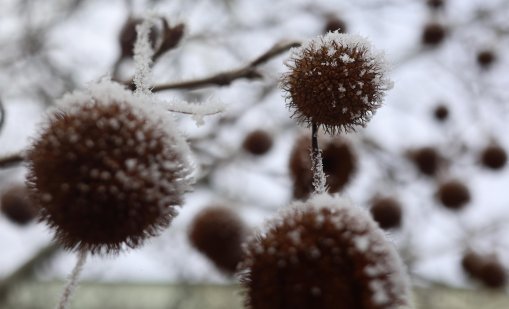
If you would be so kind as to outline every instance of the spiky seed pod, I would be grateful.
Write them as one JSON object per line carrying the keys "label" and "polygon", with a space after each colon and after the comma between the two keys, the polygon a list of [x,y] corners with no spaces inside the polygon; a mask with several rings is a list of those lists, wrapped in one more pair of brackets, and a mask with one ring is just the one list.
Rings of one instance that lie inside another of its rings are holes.
{"label": "spiky seed pod", "polygon": [[461,260],[461,265],[464,271],[470,276],[474,278],[479,278],[480,276],[481,270],[483,266],[485,261],[483,257],[477,253],[473,251],[467,251],[463,256]]}
{"label": "spiky seed pod", "polygon": [[[322,160],[324,173],[327,176],[326,180],[328,191],[332,193],[341,191],[350,180],[355,173],[357,166],[356,156],[350,144],[343,138],[338,137],[328,138],[320,138],[319,144],[322,151]],[[294,188],[294,197],[298,199],[306,199],[313,191],[313,187],[312,183],[313,179],[312,167],[310,156],[311,139],[309,135],[304,135],[296,140],[294,147],[291,153],[289,163],[290,173],[293,180]]]}
{"label": "spiky seed pod", "polygon": [[507,154],[504,148],[498,145],[490,145],[483,150],[481,154],[481,162],[484,167],[496,170],[500,169],[504,167],[507,161]]}
{"label": "spiky seed pod", "polygon": [[29,166],[28,182],[33,200],[42,213],[42,220],[55,230],[55,237],[65,248],[89,251],[93,253],[115,253],[126,246],[132,248],[139,246],[147,237],[155,235],[169,224],[176,214],[176,207],[183,202],[183,193],[189,189],[191,167],[188,161],[188,146],[179,134],[171,118],[148,97],[135,96],[118,84],[105,80],[90,86],[88,92],[75,92],[58,102],[56,110],[50,113],[39,135],[33,142],[27,154],[27,161]]}
{"label": "spiky seed pod", "polygon": [[[119,41],[121,52],[121,58],[129,58],[133,57],[134,53],[134,45],[136,41],[137,35],[136,27],[142,23],[144,19],[138,18],[129,17],[126,21],[121,30],[119,36]],[[152,44],[152,48],[155,48],[157,42],[158,32],[157,28],[155,26],[151,28],[150,35],[150,41]]]}
{"label": "spiky seed pod", "polygon": [[496,60],[496,54],[491,50],[481,50],[477,55],[477,62],[478,64],[481,68],[486,69],[490,68]]}
{"label": "spiky seed pod", "polygon": [[445,38],[447,34],[447,30],[446,29],[442,24],[436,23],[433,22],[426,25],[424,27],[422,34],[422,43],[425,45],[433,47],[437,46],[441,43],[442,43]]}
{"label": "spiky seed pod", "polygon": [[353,131],[356,126],[364,126],[374,113],[381,106],[385,91],[391,88],[392,84],[387,75],[387,66],[383,53],[374,51],[370,43],[364,38],[357,35],[340,33],[336,31],[318,37],[305,43],[299,48],[293,50],[290,60],[286,64],[290,70],[282,78],[281,87],[286,92],[287,106],[293,110],[293,115],[299,123],[304,123],[310,126],[312,122],[323,127],[326,132],[331,133]]}
{"label": "spiky seed pod", "polygon": [[444,122],[449,116],[449,110],[447,107],[447,106],[441,104],[437,106],[436,106],[433,112],[434,117],[437,121],[442,122]]}
{"label": "spiky seed pod", "polygon": [[371,214],[374,220],[379,224],[382,229],[387,229],[396,228],[400,227],[402,218],[402,208],[398,200],[392,197],[379,197],[375,198],[370,209]]}
{"label": "spiky seed pod", "polygon": [[272,136],[267,132],[263,130],[256,130],[249,133],[245,138],[242,145],[245,150],[250,153],[254,155],[262,155],[266,153],[271,149],[273,142]]}
{"label": "spiky seed pod", "polygon": [[192,245],[214,263],[221,270],[229,274],[233,274],[236,270],[237,266],[240,261],[242,253],[241,245],[244,240],[246,233],[246,228],[241,218],[229,208],[218,206],[212,206],[205,209],[198,213],[191,224],[188,235]]}
{"label": "spiky seed pod", "polygon": [[437,192],[437,196],[444,207],[454,210],[459,210],[463,208],[470,200],[470,192],[466,185],[462,182],[457,180],[451,180],[441,184]]}
{"label": "spiky seed pod", "polygon": [[479,280],[486,286],[490,288],[501,288],[505,286],[507,282],[507,274],[506,270],[502,264],[497,260],[492,258],[487,260],[482,266],[480,270],[479,276]]}
{"label": "spiky seed pod", "polygon": [[441,161],[441,157],[436,149],[432,147],[424,147],[415,150],[411,152],[411,158],[413,162],[419,171],[423,174],[429,176],[434,176],[438,170]]}
{"label": "spiky seed pod", "polygon": [[337,31],[341,33],[346,33],[347,31],[347,26],[344,20],[337,17],[330,16],[332,17],[327,18],[324,28],[324,33],[332,32]]}
{"label": "spiky seed pod", "polygon": [[37,210],[31,202],[28,195],[29,195],[27,188],[23,185],[13,185],[5,190],[2,195],[0,199],[1,210],[5,217],[6,217],[12,222],[21,225],[25,225],[32,221],[37,215]]}
{"label": "spiky seed pod", "polygon": [[400,260],[394,249],[385,238],[383,233],[365,210],[354,207],[344,200],[325,194],[313,196],[307,202],[296,202],[268,225],[267,231],[247,242],[245,249],[245,257],[241,265],[241,281],[245,289],[247,307],[253,309],[294,309],[313,308],[330,309],[345,308],[368,309],[396,308],[409,302],[407,280]]}

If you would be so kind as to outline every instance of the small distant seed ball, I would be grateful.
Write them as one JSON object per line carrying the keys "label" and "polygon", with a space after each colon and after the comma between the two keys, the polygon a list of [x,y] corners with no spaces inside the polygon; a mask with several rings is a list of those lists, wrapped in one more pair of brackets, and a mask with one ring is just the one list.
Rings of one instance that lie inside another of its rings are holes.
{"label": "small distant seed ball", "polygon": [[474,278],[479,278],[480,276],[481,270],[485,262],[485,261],[484,257],[473,251],[467,251],[463,256],[461,260],[461,265],[464,271],[470,276]]}
{"label": "small distant seed ball", "polygon": [[493,65],[493,64],[496,60],[496,54],[491,50],[482,50],[484,51],[480,51],[477,55],[477,62],[481,68],[487,69]]}
{"label": "small distant seed ball", "polygon": [[441,158],[438,152],[435,148],[431,147],[423,147],[412,152],[411,157],[415,165],[420,172],[425,175],[430,176],[434,176],[437,172],[440,164]]}
{"label": "small distant seed ball", "polygon": [[14,185],[5,190],[2,195],[0,199],[1,210],[4,216],[10,220],[10,221],[19,225],[25,225],[29,223],[34,220],[37,215],[37,210],[32,203],[29,198],[29,193],[25,185]]}
{"label": "small distant seed ball", "polygon": [[271,135],[267,132],[263,130],[255,130],[248,134],[245,138],[243,144],[243,148],[248,152],[254,155],[262,155],[267,153],[272,147],[273,143],[273,139]]}
{"label": "small distant seed ball", "polygon": [[445,4],[445,0],[427,0],[427,4],[429,8],[437,10],[443,8]]}
{"label": "small distant seed ball", "polygon": [[286,94],[287,105],[293,112],[293,116],[300,123],[310,126],[314,123],[321,127],[328,133],[333,134],[343,132],[354,131],[357,126],[365,126],[375,112],[381,105],[386,91],[393,86],[387,74],[387,65],[383,53],[374,50],[370,43],[364,38],[357,35],[340,33],[335,31],[316,38],[305,43],[299,48],[294,49],[287,65],[289,71],[282,76],[281,86]]}
{"label": "small distant seed ball", "polygon": [[446,29],[443,25],[436,23],[430,23],[426,25],[425,24],[422,34],[422,42],[424,45],[431,46],[433,47],[438,45],[443,42],[447,34],[447,30]]}
{"label": "small distant seed ball", "polygon": [[195,216],[188,233],[191,244],[199,251],[207,257],[221,270],[229,274],[234,273],[241,258],[242,252],[241,246],[246,234],[246,229],[244,224],[240,217],[232,210],[228,208],[219,206],[215,206],[206,208]]}
{"label": "small distant seed ball", "polygon": [[297,202],[292,205],[270,223],[266,230],[246,243],[244,258],[240,268],[241,282],[245,289],[246,307],[252,309],[307,309],[311,308],[330,309],[344,308],[367,309],[382,309],[396,308],[408,304],[408,285],[405,272],[399,257],[380,229],[365,210],[355,207],[340,198],[325,194],[315,196],[305,202]]}
{"label": "small distant seed ball", "polygon": [[[121,30],[119,36],[119,42],[121,50],[121,56],[124,58],[128,58],[133,57],[134,53],[134,47],[137,37],[137,32],[136,27],[142,24],[143,19],[139,18],[135,18],[129,17],[126,21]],[[149,39],[152,45],[152,48],[155,48],[156,43],[158,34],[156,27],[155,26],[150,29]]]}
{"label": "small distant seed ball", "polygon": [[376,198],[372,203],[370,210],[372,216],[375,221],[379,224],[382,229],[388,229],[397,228],[401,226],[402,216],[402,208],[398,200],[394,198],[390,197],[384,197],[380,198]]}
{"label": "small distant seed ball", "polygon": [[62,98],[57,104],[57,108],[49,115],[27,153],[27,161],[29,166],[28,181],[32,199],[42,213],[42,220],[55,230],[55,238],[67,249],[89,251],[93,254],[116,253],[125,247],[134,248],[140,246],[147,237],[156,235],[170,224],[183,200],[183,194],[189,190],[191,167],[188,160],[187,145],[176,129],[171,119],[165,117],[165,110],[156,106],[147,98],[135,96],[118,84],[105,80],[89,86],[89,91],[75,92]]}
{"label": "small distant seed ball", "polygon": [[[353,147],[343,138],[336,137],[332,138],[320,138],[319,145],[322,150],[322,159],[323,169],[326,176],[326,183],[328,188],[328,192],[333,193],[341,191],[352,178],[357,168],[357,160]],[[313,191],[313,174],[311,168],[310,150],[311,146],[311,138],[307,135],[303,135],[297,139],[290,155],[289,164],[290,174],[292,178],[293,182],[294,197],[298,199],[306,199]]]}
{"label": "small distant seed ball", "polygon": [[451,180],[441,184],[437,192],[437,196],[444,207],[454,210],[459,210],[463,208],[470,200],[470,192],[466,185],[462,182],[457,180]]}
{"label": "small distant seed ball", "polygon": [[496,170],[500,169],[504,167],[507,161],[507,154],[504,148],[500,146],[496,145],[492,145],[487,147],[482,151],[481,156],[481,161],[483,166],[491,169]]}
{"label": "small distant seed ball", "polygon": [[479,280],[486,286],[490,288],[501,288],[505,286],[507,282],[507,271],[501,263],[494,259],[488,261],[481,267],[479,275]]}
{"label": "small distant seed ball", "polygon": [[326,23],[324,27],[324,33],[332,32],[337,31],[341,33],[346,33],[347,31],[347,26],[344,20],[337,17],[329,17],[326,21]]}
{"label": "small distant seed ball", "polygon": [[442,122],[448,119],[449,115],[449,109],[444,105],[439,105],[435,108],[433,113],[436,120]]}

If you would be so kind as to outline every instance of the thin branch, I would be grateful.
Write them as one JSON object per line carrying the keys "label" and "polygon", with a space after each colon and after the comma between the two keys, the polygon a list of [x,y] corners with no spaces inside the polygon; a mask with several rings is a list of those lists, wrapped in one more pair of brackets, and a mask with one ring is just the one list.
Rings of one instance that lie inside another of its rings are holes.
{"label": "thin branch", "polygon": [[247,79],[258,79],[263,77],[261,73],[257,70],[258,66],[265,63],[271,59],[290,49],[291,48],[300,46],[301,43],[297,42],[291,42],[287,43],[278,43],[260,56],[255,59],[245,66],[234,70],[223,72],[204,78],[180,82],[155,85],[151,91],[156,92],[173,89],[193,89],[210,86],[225,86],[230,84],[235,80],[244,78]]}
{"label": "thin branch", "polygon": [[65,309],[69,308],[70,301],[76,289],[78,282],[79,276],[81,272],[86,261],[87,252],[83,250],[78,253],[78,259],[76,264],[69,277],[69,280],[60,299],[57,309]]}
{"label": "thin branch", "polygon": [[17,165],[23,162],[24,158],[24,156],[20,153],[15,153],[17,154],[13,154],[2,157],[0,157],[0,168],[6,168]]}
{"label": "thin branch", "polygon": [[326,178],[323,169],[322,158],[318,143],[318,132],[319,127],[314,121],[312,124],[311,141],[312,139],[311,157],[313,173],[313,184],[315,191],[315,193],[320,194],[324,193],[326,190]]}
{"label": "thin branch", "polygon": [[4,125],[5,119],[5,110],[2,102],[0,99],[0,132],[1,132]]}

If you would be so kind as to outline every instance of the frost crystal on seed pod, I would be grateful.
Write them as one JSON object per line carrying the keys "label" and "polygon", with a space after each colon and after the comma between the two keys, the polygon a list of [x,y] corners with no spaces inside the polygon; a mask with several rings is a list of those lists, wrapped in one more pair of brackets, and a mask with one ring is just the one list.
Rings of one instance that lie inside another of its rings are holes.
{"label": "frost crystal on seed pod", "polygon": [[370,43],[364,38],[357,35],[340,33],[336,31],[316,38],[307,42],[300,47],[294,50],[287,64],[290,70],[283,76],[281,85],[286,94],[288,106],[295,111],[293,115],[300,122],[309,124],[314,123],[322,126],[327,132],[332,133],[355,130],[355,126],[364,126],[374,113],[381,105],[386,90],[392,88],[392,84],[387,75],[387,64],[383,53],[374,50]]}

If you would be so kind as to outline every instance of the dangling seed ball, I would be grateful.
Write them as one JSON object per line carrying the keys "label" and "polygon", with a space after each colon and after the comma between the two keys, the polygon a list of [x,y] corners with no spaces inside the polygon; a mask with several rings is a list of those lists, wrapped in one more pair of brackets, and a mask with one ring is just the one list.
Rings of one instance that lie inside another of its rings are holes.
{"label": "dangling seed ball", "polygon": [[481,156],[481,162],[484,167],[491,169],[496,170],[500,169],[504,167],[507,161],[507,154],[504,148],[498,145],[492,145],[487,147],[482,151]]}
{"label": "dangling seed ball", "polygon": [[324,28],[324,33],[333,32],[337,31],[340,33],[346,33],[347,31],[347,26],[344,20],[337,17],[332,17],[332,16],[328,18],[327,19]]}
{"label": "dangling seed ball", "polygon": [[[134,45],[136,41],[137,35],[136,27],[142,23],[143,19],[139,18],[135,18],[129,17],[126,21],[121,30],[119,36],[119,41],[121,52],[121,58],[129,58],[133,57],[134,53]],[[149,39],[154,49],[156,44],[158,33],[156,27],[151,27]]]}
{"label": "dangling seed ball", "polygon": [[480,276],[481,270],[483,266],[485,261],[484,258],[477,253],[473,251],[467,251],[463,256],[461,260],[461,265],[466,274],[474,278],[479,278]]}
{"label": "dangling seed ball", "polygon": [[439,104],[441,105],[436,106],[433,112],[434,117],[437,121],[442,122],[446,121],[448,119],[449,115],[449,110],[445,105]]}
{"label": "dangling seed ball", "polygon": [[[357,162],[356,157],[351,145],[345,139],[338,137],[332,138],[321,138],[319,144],[322,151],[322,160],[324,173],[327,177],[326,180],[328,192],[334,193],[342,190],[354,175],[357,168]],[[313,178],[310,155],[311,139],[309,135],[304,135],[296,140],[294,147],[291,153],[289,163],[290,173],[293,180],[294,188],[294,197],[298,199],[305,199],[312,193],[314,189],[312,184]]]}
{"label": "dangling seed ball", "polygon": [[506,270],[502,264],[497,260],[492,258],[487,261],[483,265],[480,270],[479,279],[484,285],[490,288],[501,288],[505,286],[507,282],[507,274]]}
{"label": "dangling seed ball", "polygon": [[396,228],[400,227],[402,218],[402,209],[400,204],[395,198],[389,197],[378,197],[380,198],[375,198],[370,209],[371,214],[373,218],[379,225],[383,229],[389,229]]}
{"label": "dangling seed ball", "polygon": [[242,147],[248,152],[254,155],[262,155],[266,153],[271,149],[273,142],[272,136],[267,132],[263,130],[256,130],[249,133],[245,138]]}
{"label": "dangling seed ball", "polygon": [[466,186],[461,182],[457,180],[451,180],[441,184],[437,192],[437,196],[441,203],[447,208],[454,210],[459,210],[463,208],[470,200],[470,192]]}
{"label": "dangling seed ball", "polygon": [[482,50],[484,51],[480,51],[477,55],[477,62],[480,67],[484,69],[489,69],[493,64],[496,60],[496,56],[494,52],[491,50]]}
{"label": "dangling seed ball", "polygon": [[304,203],[296,202],[268,225],[267,231],[262,233],[247,243],[245,249],[245,257],[241,265],[241,281],[245,289],[246,307],[253,309],[305,309],[310,308],[331,309],[344,308],[367,309],[382,309],[397,308],[401,305],[407,305],[409,300],[407,281],[400,259],[394,249],[385,238],[383,232],[363,209],[356,208],[340,198],[324,194],[315,196]]}
{"label": "dangling seed ball", "polygon": [[184,192],[189,190],[191,169],[188,159],[187,144],[180,136],[170,118],[165,117],[166,111],[147,98],[135,96],[118,84],[105,80],[90,86],[89,92],[75,92],[58,102],[59,107],[50,114],[39,135],[33,142],[27,154],[27,161],[29,165],[28,183],[31,190],[31,197],[42,213],[42,220],[55,230],[55,238],[67,249],[86,250],[92,253],[116,253],[125,246],[132,248],[137,247],[149,236],[157,235],[160,230],[168,226],[176,213],[176,207],[182,204]]}
{"label": "dangling seed ball", "polygon": [[427,0],[427,4],[430,9],[437,10],[442,9],[445,5],[445,0]]}
{"label": "dangling seed ball", "polygon": [[423,44],[431,47],[435,47],[442,43],[445,38],[447,34],[447,32],[446,28],[442,25],[438,23],[430,23],[426,25],[425,24],[422,35],[422,42]]}
{"label": "dangling seed ball", "polygon": [[215,206],[204,209],[196,216],[191,224],[188,235],[191,243],[194,247],[206,256],[221,270],[229,274],[233,274],[236,270],[237,266],[240,261],[242,253],[241,245],[245,238],[246,230],[244,223],[238,215],[230,209],[225,207]]}
{"label": "dangling seed ball", "polygon": [[437,173],[441,159],[441,158],[436,149],[432,147],[424,147],[419,149],[412,151],[411,156],[412,161],[420,172],[425,175],[429,176],[433,176]]}
{"label": "dangling seed ball", "polygon": [[30,200],[28,194],[29,194],[26,186],[22,185],[14,185],[5,190],[2,195],[0,199],[1,210],[4,216],[10,220],[10,221],[19,225],[25,225],[31,222],[37,215],[37,209]]}
{"label": "dangling seed ball", "polygon": [[325,34],[307,42],[299,48],[294,49],[291,57],[287,64],[290,71],[283,76],[281,85],[286,94],[287,104],[293,111],[293,115],[298,122],[307,124],[316,123],[329,133],[353,131],[356,126],[364,126],[375,112],[381,105],[386,90],[391,88],[392,84],[387,75],[387,66],[383,53],[374,51],[370,43],[364,38],[357,35],[340,33],[336,31]]}

